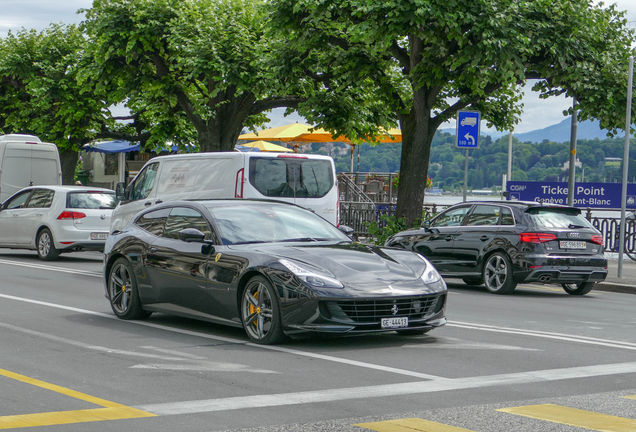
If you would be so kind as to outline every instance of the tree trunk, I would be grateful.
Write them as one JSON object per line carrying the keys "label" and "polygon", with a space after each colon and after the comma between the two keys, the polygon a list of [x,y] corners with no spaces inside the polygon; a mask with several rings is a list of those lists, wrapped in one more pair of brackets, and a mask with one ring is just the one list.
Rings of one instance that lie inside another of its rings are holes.
{"label": "tree trunk", "polygon": [[430,111],[426,106],[423,91],[414,91],[414,104],[411,114],[400,116],[400,124],[402,132],[402,149],[400,169],[400,176],[396,214],[397,218],[405,218],[408,226],[412,226],[416,222],[420,222],[422,217],[422,211],[426,185],[432,140],[435,132],[431,124]]}
{"label": "tree trunk", "polygon": [[67,149],[60,153],[60,158],[62,173],[62,185],[73,185],[75,182],[75,171],[79,156],[78,152],[71,149]]}

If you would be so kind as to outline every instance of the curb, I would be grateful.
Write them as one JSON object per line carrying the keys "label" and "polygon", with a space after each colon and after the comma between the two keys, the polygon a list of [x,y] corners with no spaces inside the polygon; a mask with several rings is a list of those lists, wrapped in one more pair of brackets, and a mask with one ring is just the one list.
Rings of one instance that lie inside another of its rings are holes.
{"label": "curb", "polygon": [[611,282],[606,281],[604,282],[600,282],[595,285],[594,291],[598,291],[615,292],[621,293],[636,294],[636,286],[628,284],[623,283]]}

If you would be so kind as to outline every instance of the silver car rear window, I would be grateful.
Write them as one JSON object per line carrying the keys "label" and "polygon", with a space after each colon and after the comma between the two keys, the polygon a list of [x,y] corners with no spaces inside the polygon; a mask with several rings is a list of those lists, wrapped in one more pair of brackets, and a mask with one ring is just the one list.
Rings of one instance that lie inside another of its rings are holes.
{"label": "silver car rear window", "polygon": [[67,194],[67,208],[88,209],[114,209],[117,204],[115,193],[86,191],[88,192],[72,192]]}

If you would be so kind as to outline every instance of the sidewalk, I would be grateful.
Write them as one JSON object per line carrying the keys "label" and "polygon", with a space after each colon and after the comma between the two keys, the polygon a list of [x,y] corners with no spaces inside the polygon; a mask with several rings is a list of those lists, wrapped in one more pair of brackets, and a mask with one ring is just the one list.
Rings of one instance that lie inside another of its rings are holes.
{"label": "sidewalk", "polygon": [[595,290],[604,291],[620,292],[627,293],[636,294],[636,261],[633,261],[626,256],[624,257],[622,269],[622,278],[618,278],[618,259],[612,259],[608,260],[608,276],[604,282],[596,284]]}

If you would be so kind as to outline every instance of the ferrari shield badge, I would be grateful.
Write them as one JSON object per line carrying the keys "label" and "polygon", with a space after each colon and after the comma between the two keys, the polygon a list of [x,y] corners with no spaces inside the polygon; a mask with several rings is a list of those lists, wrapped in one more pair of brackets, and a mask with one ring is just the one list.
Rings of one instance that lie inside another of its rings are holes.
{"label": "ferrari shield badge", "polygon": [[218,262],[222,255],[223,254],[219,253],[215,256],[215,262]]}

